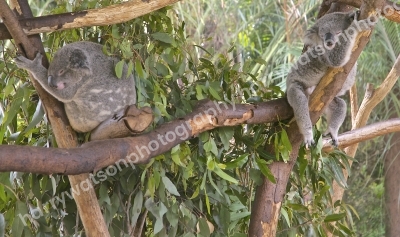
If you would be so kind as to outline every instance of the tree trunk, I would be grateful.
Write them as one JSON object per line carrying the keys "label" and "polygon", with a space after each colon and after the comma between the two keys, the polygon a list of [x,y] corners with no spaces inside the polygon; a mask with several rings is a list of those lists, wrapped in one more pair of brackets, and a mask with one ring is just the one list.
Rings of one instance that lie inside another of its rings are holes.
{"label": "tree trunk", "polygon": [[256,194],[251,213],[251,220],[249,228],[249,237],[275,237],[277,229],[281,205],[284,196],[286,192],[287,179],[289,176],[292,168],[291,164],[282,162],[274,162],[269,167],[276,180],[275,184],[264,178],[263,180],[263,184],[257,187]]}
{"label": "tree trunk", "polygon": [[399,182],[400,164],[400,145],[398,144],[400,140],[400,133],[395,133],[391,140],[391,147],[389,151],[385,154],[384,165],[385,175],[385,179],[384,184],[385,184],[386,222],[386,236],[391,237],[400,236],[400,209],[399,205],[400,201],[400,186]]}

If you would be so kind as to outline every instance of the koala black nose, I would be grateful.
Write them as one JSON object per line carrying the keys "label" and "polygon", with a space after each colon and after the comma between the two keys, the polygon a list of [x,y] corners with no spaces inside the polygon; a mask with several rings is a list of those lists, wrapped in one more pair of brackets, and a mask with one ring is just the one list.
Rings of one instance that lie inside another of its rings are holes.
{"label": "koala black nose", "polygon": [[57,85],[53,83],[52,77],[53,78],[50,74],[48,77],[48,85],[53,88],[57,88]]}
{"label": "koala black nose", "polygon": [[331,49],[334,47],[335,42],[334,35],[331,33],[326,33],[325,36],[324,40],[324,44],[326,48]]}
{"label": "koala black nose", "polygon": [[333,34],[329,32],[330,33],[326,33],[325,36],[324,42],[325,41],[326,42],[334,40],[334,38]]}

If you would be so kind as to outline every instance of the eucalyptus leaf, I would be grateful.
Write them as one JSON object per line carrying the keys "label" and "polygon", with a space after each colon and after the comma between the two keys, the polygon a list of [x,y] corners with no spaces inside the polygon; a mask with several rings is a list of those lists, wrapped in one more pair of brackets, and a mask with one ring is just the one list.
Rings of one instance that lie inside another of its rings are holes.
{"label": "eucalyptus leaf", "polygon": [[120,80],[122,77],[124,64],[125,64],[124,60],[119,61],[116,65],[115,68],[116,77],[117,76]]}
{"label": "eucalyptus leaf", "polygon": [[220,96],[216,90],[212,87],[209,87],[209,91],[212,96],[216,99],[220,101],[222,100]]}
{"label": "eucalyptus leaf", "polygon": [[325,217],[324,222],[329,222],[338,221],[342,219],[346,216],[346,213],[342,212],[344,213],[332,214]]}
{"label": "eucalyptus leaf", "polygon": [[248,158],[249,154],[242,154],[237,158],[230,162],[224,163],[224,164],[227,170],[228,169],[241,168],[248,160]]}
{"label": "eucalyptus leaf", "polygon": [[234,178],[230,176],[220,169],[219,166],[215,166],[215,169],[213,170],[217,175],[226,180],[235,184],[238,184],[238,180],[237,180]]}
{"label": "eucalyptus leaf", "polygon": [[176,196],[180,196],[179,192],[178,192],[176,187],[171,181],[168,177],[164,176],[162,178],[163,185],[164,184],[166,189],[172,194]]}
{"label": "eucalyptus leaf", "polygon": [[209,227],[207,223],[207,219],[203,218],[199,218],[197,228],[198,226],[198,232],[201,236],[206,237],[210,236],[210,231]]}
{"label": "eucalyptus leaf", "polygon": [[287,225],[289,226],[287,227],[291,227],[291,223],[292,223],[289,217],[288,213],[285,208],[281,208],[280,211],[281,215],[283,216],[285,220]]}
{"label": "eucalyptus leaf", "polygon": [[8,126],[10,124],[17,114],[21,105],[23,101],[24,89],[21,87],[20,86],[17,90],[13,100],[10,107],[5,115],[5,119],[3,120],[3,124],[4,126]]}
{"label": "eucalyptus leaf", "polygon": [[229,150],[230,145],[230,141],[233,137],[234,133],[234,128],[230,127],[223,127],[218,129],[218,134],[224,146],[225,151],[226,150]]}
{"label": "eucalyptus leaf", "polygon": [[207,212],[209,214],[211,214],[211,210],[209,197],[206,192],[204,196],[205,196],[205,197]]}
{"label": "eucalyptus leaf", "polygon": [[163,42],[175,45],[175,41],[169,34],[161,32],[157,32],[150,35],[155,39],[160,41]]}
{"label": "eucalyptus leaf", "polygon": [[20,201],[17,201],[16,204],[15,214],[14,221],[12,225],[12,229],[13,237],[18,237],[23,236],[22,234],[24,230],[24,226],[26,226],[29,222],[28,218],[25,217],[25,215],[29,215],[28,210],[26,204]]}
{"label": "eucalyptus leaf", "polygon": [[264,175],[266,177],[273,183],[277,183],[276,182],[275,178],[268,166],[266,161],[259,158],[256,158],[256,162],[260,170]]}
{"label": "eucalyptus leaf", "polygon": [[245,212],[240,212],[231,214],[231,221],[234,221],[245,218],[246,217],[250,217],[251,213],[252,212],[247,211]]}
{"label": "eucalyptus leaf", "polygon": [[132,226],[136,226],[137,221],[140,215],[143,204],[143,194],[141,190],[139,190],[136,194],[133,203],[133,205],[131,209],[131,224]]}

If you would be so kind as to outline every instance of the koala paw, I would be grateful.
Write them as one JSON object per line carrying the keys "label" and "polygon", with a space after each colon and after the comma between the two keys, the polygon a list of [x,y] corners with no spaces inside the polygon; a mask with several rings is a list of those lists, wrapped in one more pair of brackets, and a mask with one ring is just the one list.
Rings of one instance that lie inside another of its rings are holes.
{"label": "koala paw", "polygon": [[329,137],[327,136],[331,137],[332,141],[333,142],[331,142],[334,147],[338,147],[339,142],[338,141],[337,134],[336,136],[331,133],[332,132],[328,132],[323,134],[324,137]]}
{"label": "koala paw", "polygon": [[144,131],[153,121],[154,117],[152,109],[149,107],[143,107],[140,109],[137,108],[136,105],[131,105],[126,109],[125,114],[125,124],[130,131],[134,133],[140,133]]}
{"label": "koala paw", "polygon": [[30,70],[33,68],[35,68],[42,65],[42,56],[39,51],[34,59],[35,60],[30,60],[27,58],[21,55],[16,57],[14,60],[15,64],[20,68],[28,70]]}
{"label": "koala paw", "polygon": [[315,142],[312,135],[308,135],[310,136],[304,136],[304,143],[307,150],[312,149],[310,148],[315,146]]}
{"label": "koala paw", "polygon": [[332,137],[332,145],[337,148],[339,144],[338,139],[333,139]]}

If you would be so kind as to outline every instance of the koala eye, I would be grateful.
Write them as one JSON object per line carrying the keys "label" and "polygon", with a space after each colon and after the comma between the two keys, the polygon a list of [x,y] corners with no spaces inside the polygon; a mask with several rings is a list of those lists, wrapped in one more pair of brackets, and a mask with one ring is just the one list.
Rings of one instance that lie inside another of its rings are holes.
{"label": "koala eye", "polygon": [[62,75],[64,72],[64,70],[62,69],[58,71],[58,75]]}
{"label": "koala eye", "polygon": [[350,14],[349,17],[352,21],[358,18],[360,14],[360,13],[359,9],[358,11],[356,11]]}

